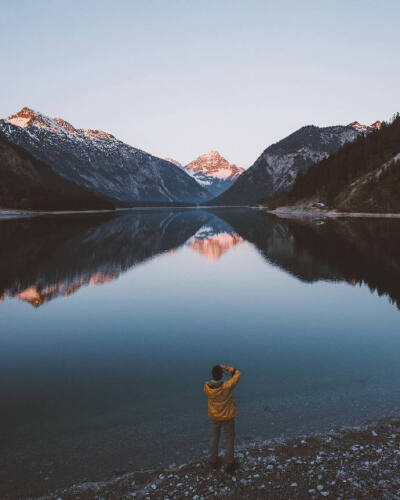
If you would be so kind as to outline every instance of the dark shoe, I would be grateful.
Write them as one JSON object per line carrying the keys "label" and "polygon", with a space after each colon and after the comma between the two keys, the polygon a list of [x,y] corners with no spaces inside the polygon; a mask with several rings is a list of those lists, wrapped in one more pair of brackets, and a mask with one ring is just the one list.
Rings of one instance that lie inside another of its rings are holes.
{"label": "dark shoe", "polygon": [[220,464],[220,460],[218,458],[217,461],[214,462],[210,461],[208,462],[211,469],[213,470],[217,470],[219,468]]}
{"label": "dark shoe", "polygon": [[235,461],[231,463],[226,465],[225,470],[225,472],[229,474],[233,474],[238,467],[238,463]]}

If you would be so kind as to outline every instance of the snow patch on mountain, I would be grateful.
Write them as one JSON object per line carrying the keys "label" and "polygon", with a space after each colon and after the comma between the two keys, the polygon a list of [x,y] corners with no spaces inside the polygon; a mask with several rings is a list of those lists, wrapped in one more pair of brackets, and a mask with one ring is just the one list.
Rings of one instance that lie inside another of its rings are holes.
{"label": "snow patch on mountain", "polygon": [[234,164],[230,164],[218,151],[211,150],[201,155],[186,166],[186,170],[196,172],[194,173],[202,172],[208,175],[222,179],[228,179],[235,180],[240,174],[244,172],[244,169]]}
{"label": "snow patch on mountain", "polygon": [[220,153],[214,150],[211,150],[203,154],[182,168],[201,185],[210,192],[213,196],[217,196],[227,190],[245,170],[245,169],[234,164],[230,164]]}

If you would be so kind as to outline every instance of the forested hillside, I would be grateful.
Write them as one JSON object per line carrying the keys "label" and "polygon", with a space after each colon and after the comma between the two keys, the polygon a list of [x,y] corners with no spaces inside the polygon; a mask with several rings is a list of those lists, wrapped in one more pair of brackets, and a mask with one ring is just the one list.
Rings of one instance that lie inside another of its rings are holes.
{"label": "forested hillside", "polygon": [[289,192],[282,195],[267,204],[271,207],[283,205],[291,205],[309,201],[318,201],[326,203],[329,208],[348,210],[375,211],[389,212],[394,211],[400,211],[400,194],[399,190],[400,172],[400,115],[396,114],[390,122],[383,123],[381,128],[367,135],[361,135],[352,143],[346,143],[336,152],[312,166],[305,172],[299,172],[293,187]]}

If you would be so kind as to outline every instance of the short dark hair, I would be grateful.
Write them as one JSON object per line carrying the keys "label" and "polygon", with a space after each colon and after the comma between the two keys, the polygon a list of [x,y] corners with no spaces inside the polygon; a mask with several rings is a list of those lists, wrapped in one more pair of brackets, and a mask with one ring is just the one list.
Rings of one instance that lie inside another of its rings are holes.
{"label": "short dark hair", "polygon": [[218,381],[222,378],[223,372],[223,371],[220,365],[214,365],[212,369],[212,375],[214,380]]}

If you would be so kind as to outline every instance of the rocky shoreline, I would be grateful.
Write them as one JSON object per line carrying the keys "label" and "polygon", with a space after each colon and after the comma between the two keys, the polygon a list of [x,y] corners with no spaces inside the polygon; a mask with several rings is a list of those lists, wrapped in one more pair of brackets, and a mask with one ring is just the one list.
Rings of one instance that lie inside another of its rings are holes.
{"label": "rocky shoreline", "polygon": [[286,440],[272,440],[254,447],[237,450],[238,468],[233,474],[227,474],[222,466],[217,470],[212,470],[205,460],[166,469],[128,473],[107,482],[89,483],[80,484],[42,498],[42,500],[99,499],[126,499],[130,498],[157,499],[175,499],[188,498],[195,500],[211,498],[254,499],[260,498],[277,499],[329,498],[342,499],[370,498],[377,499],[400,499],[400,419],[395,418],[369,423],[361,427],[335,430],[322,434],[314,434]]}
{"label": "rocky shoreline", "polygon": [[277,208],[272,210],[265,208],[266,211],[279,217],[297,217],[302,218],[306,217],[313,218],[400,218],[400,213],[357,212],[346,212],[327,209],[312,208],[308,206],[296,205],[298,206],[286,206]]}

